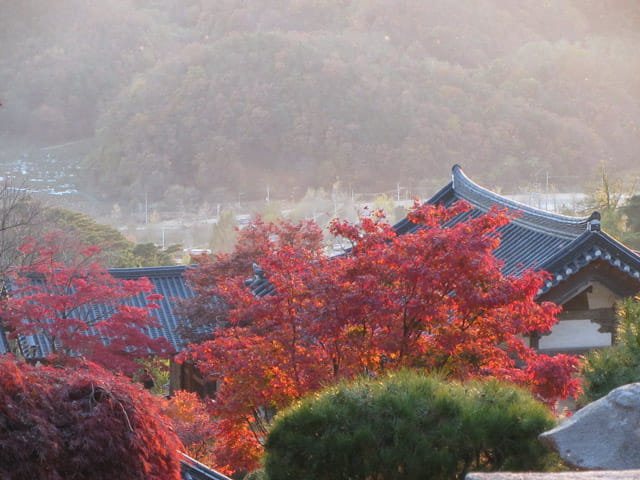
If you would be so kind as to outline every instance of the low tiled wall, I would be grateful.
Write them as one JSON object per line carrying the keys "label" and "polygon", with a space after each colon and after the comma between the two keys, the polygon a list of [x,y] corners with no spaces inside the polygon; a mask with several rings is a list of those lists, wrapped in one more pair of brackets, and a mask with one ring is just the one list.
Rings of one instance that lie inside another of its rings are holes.
{"label": "low tiled wall", "polygon": [[466,480],[640,480],[640,470],[618,470],[616,471],[582,471],[570,472],[548,473],[537,472],[501,473],[470,473],[466,476]]}

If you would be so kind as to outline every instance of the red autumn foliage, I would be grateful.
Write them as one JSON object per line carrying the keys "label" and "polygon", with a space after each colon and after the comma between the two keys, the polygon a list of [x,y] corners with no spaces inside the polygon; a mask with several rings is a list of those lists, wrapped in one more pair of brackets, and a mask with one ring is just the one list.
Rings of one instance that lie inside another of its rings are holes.
{"label": "red autumn foliage", "polygon": [[[82,252],[82,260],[69,267],[56,259],[57,249],[54,237],[48,236],[42,246],[28,240],[22,247],[23,253],[33,258],[29,264],[15,268],[12,272],[13,282],[10,295],[2,301],[3,320],[11,338],[32,335],[43,335],[47,340],[55,361],[64,363],[71,357],[82,356],[111,370],[131,375],[141,366],[134,360],[152,355],[166,355],[173,349],[165,338],[151,339],[144,330],[157,324],[148,309],[133,306],[127,303],[128,298],[150,292],[155,288],[148,279],[130,280],[119,280],[110,275],[106,269],[93,260],[98,247],[90,247]],[[158,299],[158,294],[149,294],[149,308],[158,307],[152,301]]]}
{"label": "red autumn foliage", "polygon": [[216,428],[206,404],[207,400],[203,400],[195,393],[178,390],[167,402],[163,412],[173,421],[173,429],[184,446],[184,453],[202,463],[209,465],[214,464],[213,448]]}
{"label": "red autumn foliage", "polygon": [[11,355],[2,355],[0,362],[0,478],[10,480],[53,480],[74,479],[109,480],[118,479],[163,480],[180,479],[180,441],[166,426],[169,421],[161,412],[157,402],[146,392],[123,377],[115,376],[95,364],[75,360],[72,368],[34,367],[14,360]]}
{"label": "red autumn foliage", "polygon": [[[409,218],[425,227],[412,234],[397,236],[390,225],[378,216],[361,219],[359,224],[337,221],[331,226],[333,234],[350,240],[354,246],[348,254],[331,258],[325,257],[319,228],[311,223],[265,225],[259,220],[241,232],[240,250],[193,269],[187,275],[199,295],[188,303],[187,310],[206,314],[199,320],[214,323],[218,328],[211,340],[191,347],[191,352],[182,356],[194,360],[204,374],[216,376],[220,382],[211,413],[219,419],[216,447],[216,465],[250,469],[256,467],[272,415],[304,395],[338,379],[408,367],[426,369],[460,379],[479,377],[498,377],[526,386],[548,403],[577,393],[580,385],[573,377],[578,361],[566,355],[551,357],[538,354],[523,343],[522,336],[534,332],[548,332],[557,319],[558,307],[549,303],[537,304],[534,299],[548,274],[528,270],[519,277],[504,277],[501,272],[502,263],[492,256],[500,241],[498,229],[510,220],[504,212],[494,210],[478,218],[469,218],[452,226],[446,222],[469,211],[468,205],[460,203],[450,209],[416,204]],[[251,263],[256,262],[266,273],[276,293],[257,298],[244,282],[253,273]]]}
{"label": "red autumn foliage", "polygon": [[[217,280],[224,278],[236,278],[242,281],[253,274],[253,264],[277,248],[301,249],[305,252],[312,252],[316,258],[322,254],[322,232],[314,222],[306,222],[300,225],[294,225],[288,222],[280,224],[264,223],[259,216],[249,224],[240,234],[232,254],[216,254],[214,263],[209,261],[210,257],[205,255],[193,258],[200,266],[186,274],[192,290],[196,293],[196,297],[182,301],[177,305],[177,310],[190,321],[180,326],[182,336],[195,342],[211,337],[210,327],[227,322],[229,305],[226,301],[214,302],[208,300],[225,294]],[[246,289],[241,287],[244,293],[248,293]]]}

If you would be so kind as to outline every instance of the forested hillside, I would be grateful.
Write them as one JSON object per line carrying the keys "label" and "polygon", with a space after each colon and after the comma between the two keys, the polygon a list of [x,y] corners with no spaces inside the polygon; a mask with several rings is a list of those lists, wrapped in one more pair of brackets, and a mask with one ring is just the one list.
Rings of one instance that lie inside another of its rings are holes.
{"label": "forested hillside", "polygon": [[123,204],[140,200],[140,192],[147,192],[149,201],[168,204],[177,196],[188,204],[263,197],[267,183],[274,197],[301,197],[309,186],[381,192],[401,184],[415,193],[446,181],[452,164],[459,162],[472,177],[505,192],[551,177],[558,188],[578,189],[603,159],[616,171],[634,173],[640,149],[640,5],[634,0],[474,0],[345,0],[330,2],[315,0],[115,0],[107,2],[84,0],[7,0],[0,3],[0,140],[42,145],[93,137],[92,147],[83,164],[83,187],[97,197]]}

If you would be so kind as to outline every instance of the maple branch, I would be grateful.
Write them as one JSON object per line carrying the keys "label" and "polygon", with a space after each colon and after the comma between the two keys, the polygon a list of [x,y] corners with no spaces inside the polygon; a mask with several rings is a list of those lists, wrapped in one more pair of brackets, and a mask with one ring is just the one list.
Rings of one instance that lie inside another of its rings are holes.
{"label": "maple branch", "polygon": [[[116,280],[102,267],[85,259],[74,266],[67,266],[54,259],[59,251],[54,236],[45,240],[44,245],[39,247],[32,241],[24,244],[22,248],[26,253],[35,252],[36,257],[33,264],[15,268],[15,294],[2,300],[5,313],[3,320],[12,330],[12,336],[39,334],[44,336],[52,353],[65,363],[77,355],[85,355],[90,360],[101,363],[113,370],[132,375],[139,367],[135,360],[137,349],[120,340],[129,338],[133,342],[143,342],[145,349],[163,356],[170,348],[165,338],[151,339],[143,329],[154,322],[147,308],[132,308],[125,311],[112,307],[116,303],[121,303],[134,294],[149,291],[149,283],[147,279],[124,281]],[[93,254],[94,249],[86,249],[86,259]],[[68,358],[62,359],[62,351]],[[97,329],[90,330],[98,324]]]}
{"label": "maple branch", "polygon": [[128,426],[130,432],[134,432],[134,430],[132,426],[128,415],[125,409],[123,404],[121,402],[111,395],[112,399],[116,401],[116,402],[120,407],[122,411]]}
{"label": "maple branch", "polygon": [[263,444],[265,438],[268,433],[268,428],[261,419],[261,415],[258,408],[252,407],[251,410],[254,421],[252,422],[249,418],[245,417],[246,422],[255,439],[258,443]]}
{"label": "maple branch", "polygon": [[[205,374],[212,373],[228,380],[216,406],[215,417],[229,419],[219,441],[244,449],[240,459],[243,468],[254,469],[261,453],[254,448],[268,431],[270,416],[255,405],[287,406],[302,396],[344,378],[349,379],[373,369],[382,371],[419,366],[463,379],[488,375],[520,382],[549,399],[575,391],[568,366],[551,384],[543,378],[553,360],[536,357],[535,351],[519,351],[529,368],[526,373],[519,371],[496,341],[509,342],[531,329],[531,325],[550,326],[554,319],[537,305],[534,298],[546,274],[528,274],[519,279],[505,278],[500,274],[501,265],[493,256],[499,234],[497,228],[505,224],[504,217],[492,212],[477,219],[463,217],[455,228],[444,227],[440,224],[469,209],[463,206],[451,208],[417,205],[412,220],[421,228],[415,233],[398,236],[388,226],[365,218],[358,224],[336,221],[331,229],[357,241],[356,250],[330,260],[320,257],[314,244],[296,236],[304,230],[286,221],[278,225],[257,222],[241,232],[235,253],[189,272],[199,293],[188,305],[195,318],[188,319],[195,325],[211,314],[210,293],[220,294],[220,303],[228,306],[230,326],[220,325],[214,338],[193,348]],[[264,268],[273,286],[266,298],[248,292],[244,281],[253,261]]]}

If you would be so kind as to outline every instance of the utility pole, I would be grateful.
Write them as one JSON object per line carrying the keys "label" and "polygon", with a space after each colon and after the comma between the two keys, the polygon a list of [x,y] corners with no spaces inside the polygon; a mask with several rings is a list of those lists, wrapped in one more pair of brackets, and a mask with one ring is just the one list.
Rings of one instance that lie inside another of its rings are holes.
{"label": "utility pole", "polygon": [[546,175],[546,190],[545,201],[546,209],[548,212],[549,208],[549,173],[547,170]]}

